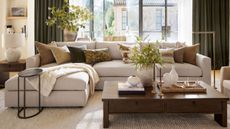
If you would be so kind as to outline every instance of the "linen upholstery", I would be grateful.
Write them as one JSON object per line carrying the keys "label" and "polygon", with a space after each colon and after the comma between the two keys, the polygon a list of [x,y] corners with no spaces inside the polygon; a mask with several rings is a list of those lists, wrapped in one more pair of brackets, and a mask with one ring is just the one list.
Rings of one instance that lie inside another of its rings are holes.
{"label": "linen upholstery", "polygon": [[97,72],[99,76],[104,77],[127,77],[133,75],[135,75],[136,70],[135,69],[135,65],[130,63],[127,64],[125,63],[121,60],[111,60],[113,61],[108,61],[104,62],[96,63],[93,67]]}
{"label": "linen upholstery", "polygon": [[87,49],[95,49],[95,42],[94,42],[81,41],[77,42],[55,42],[59,48],[60,47],[65,46],[65,45],[70,46],[79,46],[86,45],[87,47]]}
{"label": "linen upholstery", "polygon": [[120,43],[96,43],[96,49],[107,48],[108,48],[111,55],[112,59],[117,59],[115,60],[119,59],[122,59],[122,56],[120,52],[118,44]]}

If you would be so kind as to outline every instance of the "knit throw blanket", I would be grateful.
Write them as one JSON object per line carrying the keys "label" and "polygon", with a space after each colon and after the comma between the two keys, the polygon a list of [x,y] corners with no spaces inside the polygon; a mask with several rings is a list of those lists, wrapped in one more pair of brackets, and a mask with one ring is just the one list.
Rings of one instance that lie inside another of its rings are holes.
{"label": "knit throw blanket", "polygon": [[[87,64],[81,63],[67,63],[69,64],[65,64],[47,68],[43,68],[42,67],[43,71],[41,75],[41,94],[46,97],[50,95],[50,94],[53,89],[57,79],[62,76],[69,74],[80,72],[84,72],[88,73],[90,80],[89,78],[90,93],[91,95],[94,94],[95,89],[95,85],[99,82],[99,77],[97,73],[93,67]],[[28,78],[27,81],[32,85],[34,89],[38,90],[39,89],[38,84],[38,79],[34,77],[30,78]]]}

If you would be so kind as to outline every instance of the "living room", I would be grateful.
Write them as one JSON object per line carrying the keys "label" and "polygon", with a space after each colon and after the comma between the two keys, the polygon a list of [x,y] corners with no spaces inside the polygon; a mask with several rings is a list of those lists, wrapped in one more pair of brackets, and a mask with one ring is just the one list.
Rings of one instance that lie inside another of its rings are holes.
{"label": "living room", "polygon": [[171,129],[186,128],[217,129],[230,127],[230,107],[228,103],[230,94],[230,49],[229,42],[230,6],[229,0],[0,0],[0,21],[0,129],[100,129],[104,128],[119,129]]}

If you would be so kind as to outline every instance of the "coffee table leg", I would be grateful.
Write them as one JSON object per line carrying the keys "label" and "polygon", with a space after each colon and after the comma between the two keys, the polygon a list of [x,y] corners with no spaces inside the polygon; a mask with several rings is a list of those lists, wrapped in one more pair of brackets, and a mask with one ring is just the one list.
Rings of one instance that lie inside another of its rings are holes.
{"label": "coffee table leg", "polygon": [[103,126],[104,128],[108,128],[109,126],[109,105],[108,101],[103,101]]}
{"label": "coffee table leg", "polygon": [[222,113],[220,114],[214,114],[214,118],[216,122],[220,124],[221,126],[226,127],[227,127],[227,101],[223,101],[222,104]]}

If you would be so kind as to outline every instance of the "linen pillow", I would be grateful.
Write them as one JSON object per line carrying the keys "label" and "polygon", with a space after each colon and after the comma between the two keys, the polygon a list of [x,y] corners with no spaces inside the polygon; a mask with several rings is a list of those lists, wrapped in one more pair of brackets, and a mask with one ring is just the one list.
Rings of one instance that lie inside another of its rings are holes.
{"label": "linen pillow", "polygon": [[81,45],[83,46],[68,46],[69,52],[70,50],[71,62],[76,63],[80,63],[85,62],[85,57],[84,50],[88,47],[85,45]]}
{"label": "linen pillow", "polygon": [[185,47],[184,50],[184,54],[183,55],[184,57],[183,62],[189,63],[195,65],[196,65],[196,54],[199,47],[199,44],[195,44],[195,45]]}
{"label": "linen pillow", "polygon": [[46,45],[48,44],[46,44],[39,42],[36,41],[35,44],[37,50],[40,55],[40,65],[43,65],[55,62],[55,59],[51,51],[50,47],[52,46],[56,46],[57,45],[53,43]]}
{"label": "linen pillow", "polygon": [[109,49],[107,48],[104,48],[100,49],[88,49],[84,50],[85,57],[86,63],[91,64],[93,64],[99,62],[108,61],[112,60],[111,54],[109,53]]}
{"label": "linen pillow", "polygon": [[174,52],[174,49],[160,49],[160,53],[162,57],[163,63],[175,63],[174,58],[174,54],[173,56]]}
{"label": "linen pillow", "polygon": [[71,59],[70,52],[67,51],[65,47],[66,47],[65,45],[64,47],[60,48],[62,47],[50,47],[51,50],[55,59],[57,64],[61,64],[66,63],[71,61]]}
{"label": "linen pillow", "polygon": [[186,47],[180,47],[182,48],[178,48],[174,49],[174,61],[178,63],[183,63],[183,57],[184,59],[183,53],[184,55],[184,48]]}
{"label": "linen pillow", "polygon": [[132,51],[132,47],[130,46],[126,46],[121,44],[117,44],[119,45],[119,49],[121,53],[123,62],[126,63],[132,63],[131,59]]}

